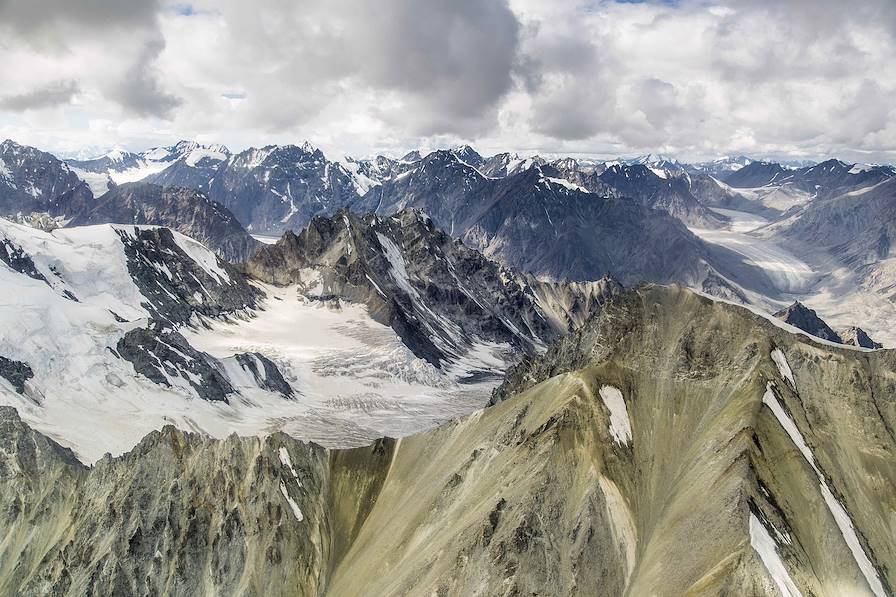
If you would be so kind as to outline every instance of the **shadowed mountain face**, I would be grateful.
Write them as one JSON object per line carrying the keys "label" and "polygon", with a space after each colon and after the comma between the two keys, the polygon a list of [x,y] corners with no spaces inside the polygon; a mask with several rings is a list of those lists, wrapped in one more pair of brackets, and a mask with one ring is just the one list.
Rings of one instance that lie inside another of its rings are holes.
{"label": "shadowed mountain face", "polygon": [[840,333],[842,339],[844,344],[854,346],[871,349],[879,349],[883,347],[880,343],[876,342],[861,328],[855,326],[851,326]]}
{"label": "shadowed mountain face", "polygon": [[552,168],[530,168],[518,174],[499,179],[486,178],[472,167],[460,162],[449,152],[435,152],[420,162],[418,167],[393,180],[372,189],[354,209],[388,215],[407,207],[421,209],[431,216],[437,226],[487,255],[517,269],[557,279],[594,280],[608,272],[625,285],[651,280],[692,282],[703,278],[707,269],[704,262],[708,250],[679,221],[660,211],[643,206],[633,200],[605,198],[587,192],[564,179]]}
{"label": "shadowed mountain face", "polygon": [[164,188],[158,185],[143,183],[131,183],[117,186],[94,201],[90,207],[72,217],[68,225],[75,226],[109,223],[145,224],[166,226],[199,241],[229,261],[242,261],[248,258],[261,244],[249,235],[233,214],[222,205],[211,200],[202,192],[184,188]]}
{"label": "shadowed mountain face", "polygon": [[599,177],[602,182],[616,190],[622,197],[629,197],[650,208],[662,210],[690,225],[711,228],[720,226],[724,219],[707,208],[692,194],[687,176],[673,176],[662,170],[650,168],[644,165],[628,165],[618,164],[607,168]]}
{"label": "shadowed mountain face", "polygon": [[[117,152],[96,160],[63,162],[50,154],[5,140],[0,146],[0,217],[5,217],[45,229],[93,224],[145,224],[169,227],[202,242],[225,259],[239,261],[247,259],[259,244],[246,231],[234,215],[222,205],[210,200],[202,188],[195,179],[181,179],[175,176],[178,166],[193,172],[216,165],[220,160],[208,156],[225,154],[187,142],[182,142],[155,156]],[[116,184],[110,174],[141,179],[155,167],[171,168],[171,174],[166,180],[168,188],[142,182]]]}
{"label": "shadowed mountain face", "polygon": [[778,163],[766,162],[753,162],[721,179],[730,186],[738,188],[753,188],[774,185],[787,185],[801,191],[822,197],[834,196],[847,190],[871,186],[893,177],[894,173],[892,167],[880,166],[859,166],[845,163],[835,159],[831,159],[815,165],[801,168],[787,168]]}
{"label": "shadowed mountain face", "polygon": [[862,328],[854,326],[847,327],[840,333],[835,332],[825,321],[821,319],[815,311],[796,301],[785,309],[775,313],[774,316],[788,324],[819,338],[841,344],[870,349],[879,349],[883,346],[871,338]]}
{"label": "shadowed mountain face", "polygon": [[785,309],[774,314],[775,317],[816,337],[838,343],[843,343],[842,338],[821,319],[814,310],[810,309],[801,303],[797,301]]}
{"label": "shadowed mountain face", "polygon": [[126,456],[104,459],[88,470],[65,450],[21,422],[12,409],[0,409],[0,495],[11,507],[0,512],[0,589],[25,594],[219,593],[323,595],[418,594],[456,595],[533,594],[594,595],[700,594],[887,595],[896,582],[896,530],[892,516],[896,491],[895,413],[888,401],[896,374],[896,359],[890,351],[867,353],[821,345],[791,334],[746,311],[675,288],[649,287],[614,298],[579,332],[517,370],[503,387],[504,402],[427,433],[352,450],[324,450],[283,436],[213,440],[169,428],[150,434]]}
{"label": "shadowed mountain face", "polygon": [[0,143],[0,218],[35,212],[44,212],[54,216],[67,216],[74,210],[81,209],[93,198],[89,188],[66,164],[50,154],[7,140]]}
{"label": "shadowed mountain face", "polygon": [[[330,214],[355,200],[358,196],[351,177],[341,166],[328,161],[320,150],[307,146],[301,147],[290,145],[251,149],[235,155],[222,164],[208,185],[209,196],[225,205],[254,233],[279,233],[306,225],[313,215]],[[170,184],[162,178],[167,173],[161,173],[154,180]]]}
{"label": "shadowed mountain face", "polygon": [[[113,184],[139,180],[168,187],[197,189],[229,209],[247,229],[260,234],[273,234],[305,226],[313,215],[330,214],[358,198],[358,180],[364,179],[365,172],[353,173],[341,164],[328,161],[322,152],[306,143],[302,146],[290,145],[251,148],[235,154],[220,145],[203,146],[194,142],[182,141],[173,146],[156,148],[138,154],[119,152],[94,160],[70,162],[76,168],[100,176],[105,176]],[[379,174],[384,175],[389,168],[382,163]]]}

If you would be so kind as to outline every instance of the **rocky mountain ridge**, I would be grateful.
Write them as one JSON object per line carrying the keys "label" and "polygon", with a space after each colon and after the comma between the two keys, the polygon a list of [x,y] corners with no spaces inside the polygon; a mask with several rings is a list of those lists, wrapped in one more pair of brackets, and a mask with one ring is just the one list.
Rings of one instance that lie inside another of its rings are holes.
{"label": "rocky mountain ridge", "polygon": [[149,435],[127,455],[102,460],[89,470],[52,441],[28,428],[11,409],[0,409],[0,491],[5,499],[0,584],[24,594],[139,593],[288,593],[305,595],[416,594],[460,595],[523,594],[615,595],[624,594],[889,594],[894,583],[893,497],[896,480],[893,410],[887,401],[896,372],[892,351],[868,353],[816,343],[783,330],[750,312],[675,288],[647,287],[615,297],[588,324],[506,381],[507,399],[491,408],[424,434],[350,450],[326,450],[282,436],[216,440],[167,428]]}
{"label": "rocky mountain ridge", "polygon": [[522,355],[542,351],[548,343],[581,323],[606,299],[622,290],[620,285],[608,278],[586,284],[563,284],[546,282],[499,266],[436,228],[432,220],[420,211],[405,209],[390,217],[359,216],[343,209],[331,218],[315,217],[309,226],[297,235],[287,232],[278,243],[261,248],[244,267],[248,274],[263,281],[282,285],[297,284],[305,295],[319,300],[337,298],[366,305],[374,318],[392,327],[416,355],[440,367],[457,360],[478,346],[506,345]]}

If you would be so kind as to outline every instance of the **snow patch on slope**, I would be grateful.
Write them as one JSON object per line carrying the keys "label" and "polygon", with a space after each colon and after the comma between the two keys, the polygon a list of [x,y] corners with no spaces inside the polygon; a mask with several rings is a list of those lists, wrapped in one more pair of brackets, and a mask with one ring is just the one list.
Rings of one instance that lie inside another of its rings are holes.
{"label": "snow patch on slope", "polygon": [[339,163],[350,177],[357,193],[362,196],[368,192],[371,188],[382,185],[380,182],[366,175],[360,171],[360,164],[352,159],[345,158]]}
{"label": "snow patch on slope", "polygon": [[154,161],[149,161],[141,160],[141,162],[135,167],[120,171],[112,170],[108,170],[108,176],[117,184],[121,184],[139,181],[153,174],[160,172],[172,164],[170,162]]}
{"label": "snow patch on slope", "polygon": [[548,181],[550,183],[556,184],[568,189],[583,192],[589,192],[585,188],[580,185],[571,182],[563,178],[549,177],[546,176],[541,179]]}
{"label": "snow patch on slope", "polygon": [[69,166],[70,170],[77,175],[79,179],[86,183],[95,197],[99,197],[108,192],[112,179],[107,173],[96,173]]}
{"label": "snow patch on slope", "polygon": [[770,355],[777,367],[780,373],[789,383],[792,389],[796,390],[795,382],[792,371],[783,352],[780,349],[776,348],[771,351]]}
{"label": "snow patch on slope", "polygon": [[600,387],[599,394],[604,404],[610,412],[610,424],[609,429],[616,442],[620,444],[631,444],[632,438],[632,434],[630,421],[624,399],[620,390],[612,386],[605,385]]}
{"label": "snow patch on slope", "polygon": [[292,512],[295,517],[299,522],[303,521],[303,515],[297,503],[290,496],[284,483],[282,481],[279,486],[282,494],[286,500]]}
{"label": "snow patch on slope", "polygon": [[772,578],[778,587],[783,597],[802,597],[801,593],[796,586],[776,549],[777,545],[774,540],[760,520],[751,511],[749,522],[751,545],[758,555]]}
{"label": "snow patch on slope", "polygon": [[833,494],[822,472],[816,463],[814,456],[796,424],[785,411],[775,395],[773,382],[768,382],[766,391],[763,397],[763,403],[767,405],[797,448],[814,471],[818,479],[822,496],[857,564],[871,589],[877,597],[885,597],[886,593],[882,585],[877,572],[864,550],[848,512],[840,502]]}
{"label": "snow patch on slope", "polygon": [[194,168],[198,163],[204,159],[207,159],[215,161],[223,161],[229,158],[227,153],[216,147],[203,147],[199,146],[192,150],[183,158],[186,165]]}
{"label": "snow patch on slope", "polygon": [[172,232],[178,245],[190,258],[204,269],[210,276],[215,278],[222,284],[231,284],[232,281],[228,273],[221,267],[218,257],[207,249],[200,243],[188,237],[173,231]]}
{"label": "snow patch on slope", "polygon": [[281,446],[278,451],[278,455],[281,463],[283,466],[288,468],[291,473],[293,478],[297,480],[298,476],[297,473],[292,464],[288,451],[285,447]]}
{"label": "snow patch on slope", "polygon": [[389,262],[390,266],[390,273],[393,279],[408,295],[413,297],[417,295],[416,291],[410,283],[409,277],[403,257],[400,250],[392,240],[377,231],[376,235],[380,244],[384,251],[385,256]]}

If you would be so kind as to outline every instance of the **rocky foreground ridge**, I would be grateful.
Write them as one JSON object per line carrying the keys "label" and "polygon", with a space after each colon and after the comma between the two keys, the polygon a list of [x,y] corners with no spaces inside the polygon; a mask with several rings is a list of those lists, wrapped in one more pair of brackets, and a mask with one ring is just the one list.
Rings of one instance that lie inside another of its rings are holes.
{"label": "rocky foreground ridge", "polygon": [[327,451],[280,434],[257,438],[214,440],[168,427],[148,436],[129,453],[85,468],[71,453],[26,426],[11,408],[0,412],[0,594],[79,594],[516,595],[839,595],[891,595],[896,582],[896,353],[836,347],[790,333],[751,312],[680,289],[651,286],[614,297],[580,330],[512,372],[495,406],[429,432],[356,449]]}

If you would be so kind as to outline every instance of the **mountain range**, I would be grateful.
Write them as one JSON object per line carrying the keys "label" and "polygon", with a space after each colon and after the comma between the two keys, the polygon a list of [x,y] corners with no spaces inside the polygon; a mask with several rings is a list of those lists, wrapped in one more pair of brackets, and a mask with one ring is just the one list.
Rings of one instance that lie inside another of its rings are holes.
{"label": "mountain range", "polygon": [[660,154],[611,161],[502,154],[486,157],[467,146],[388,158],[330,160],[310,143],[243,150],[186,142],[138,153],[115,151],[94,160],[70,161],[7,141],[0,145],[0,322],[0,544],[0,594],[579,595],[891,595],[896,584],[894,358],[896,299],[892,247],[896,173],[891,167],[826,162],[794,165],[738,157],[691,165]]}
{"label": "mountain range", "polygon": [[[0,149],[6,215],[18,221],[47,228],[84,223],[130,223],[164,225],[198,239],[230,261],[246,261],[260,245],[255,238],[269,242],[288,230],[299,232],[317,215],[330,217],[344,207],[355,213],[389,215],[410,207],[424,211],[438,228],[504,265],[545,279],[591,281],[608,274],[629,287],[644,281],[675,282],[774,312],[797,300],[815,302],[818,296],[844,295],[849,281],[855,281],[855,303],[876,305],[863,310],[863,317],[893,302],[887,292],[893,285],[884,212],[892,190],[893,167],[827,161],[816,164],[778,163],[739,156],[691,165],[661,154],[608,161],[590,159],[523,157],[505,152],[486,158],[468,146],[389,158],[331,160],[309,143],[230,152],[226,147],[187,141],[138,153],[115,151],[96,159],[63,162],[49,154],[6,141]],[[841,225],[843,206],[853,204],[851,222]],[[837,325],[868,324],[837,319]],[[757,225],[740,231],[746,219]],[[854,235],[862,240],[857,244],[846,241]]]}

